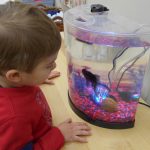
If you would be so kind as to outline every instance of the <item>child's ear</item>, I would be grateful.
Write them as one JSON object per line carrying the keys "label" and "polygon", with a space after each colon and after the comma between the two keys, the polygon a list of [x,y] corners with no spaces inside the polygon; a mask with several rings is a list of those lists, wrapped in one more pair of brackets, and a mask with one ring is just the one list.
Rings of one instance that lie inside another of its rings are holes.
{"label": "child's ear", "polygon": [[18,70],[12,69],[10,70],[8,70],[5,75],[7,80],[12,82],[17,83],[21,81],[21,74]]}

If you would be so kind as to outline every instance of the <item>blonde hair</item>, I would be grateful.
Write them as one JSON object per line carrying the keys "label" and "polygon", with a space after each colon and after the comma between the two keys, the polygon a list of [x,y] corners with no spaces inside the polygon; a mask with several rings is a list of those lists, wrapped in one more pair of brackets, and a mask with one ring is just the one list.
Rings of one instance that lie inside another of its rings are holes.
{"label": "blonde hair", "polygon": [[37,8],[33,6],[21,3],[15,2],[8,2],[7,4],[3,5],[0,9],[0,73],[2,74],[3,71],[6,71],[10,69],[16,69],[27,72],[32,72],[32,71],[36,65],[40,62],[40,60],[44,58],[58,53],[61,43],[61,39],[60,34],[56,26],[50,18],[48,18],[46,14]]}

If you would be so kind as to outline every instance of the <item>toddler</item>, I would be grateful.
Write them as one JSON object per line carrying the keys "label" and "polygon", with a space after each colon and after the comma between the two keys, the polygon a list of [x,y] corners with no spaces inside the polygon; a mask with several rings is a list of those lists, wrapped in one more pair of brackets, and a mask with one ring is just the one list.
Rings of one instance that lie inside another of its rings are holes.
{"label": "toddler", "polygon": [[73,122],[69,119],[56,126],[52,126],[52,118],[49,107],[43,94],[38,85],[44,82],[48,77],[50,73],[56,66],[55,62],[61,43],[61,39],[60,34],[55,24],[39,9],[33,6],[16,2],[8,2],[0,8],[0,150],[22,150],[27,145],[31,145],[32,150],[59,150],[63,146],[65,142],[71,142],[75,141],[82,142],[87,142],[86,137],[91,134],[90,128],[87,124],[79,122]]}

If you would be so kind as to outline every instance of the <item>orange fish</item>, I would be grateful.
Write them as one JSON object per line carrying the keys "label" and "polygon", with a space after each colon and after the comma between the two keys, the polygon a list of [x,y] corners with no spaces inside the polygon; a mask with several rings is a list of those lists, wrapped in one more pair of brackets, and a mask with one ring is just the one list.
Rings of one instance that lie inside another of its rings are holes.
{"label": "orange fish", "polygon": [[108,112],[116,112],[117,110],[117,102],[112,98],[107,98],[106,100],[102,101],[102,104],[101,102],[100,108]]}

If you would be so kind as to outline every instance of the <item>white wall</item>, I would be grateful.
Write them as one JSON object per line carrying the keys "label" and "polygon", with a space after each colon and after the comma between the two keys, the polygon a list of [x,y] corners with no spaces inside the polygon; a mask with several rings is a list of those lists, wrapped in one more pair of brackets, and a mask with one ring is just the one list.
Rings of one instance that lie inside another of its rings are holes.
{"label": "white wall", "polygon": [[0,4],[4,4],[6,2],[10,0],[0,0]]}
{"label": "white wall", "polygon": [[3,4],[9,1],[22,1],[20,0],[0,0],[0,4]]}

